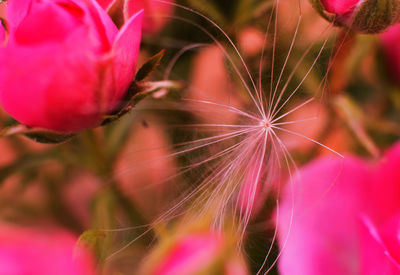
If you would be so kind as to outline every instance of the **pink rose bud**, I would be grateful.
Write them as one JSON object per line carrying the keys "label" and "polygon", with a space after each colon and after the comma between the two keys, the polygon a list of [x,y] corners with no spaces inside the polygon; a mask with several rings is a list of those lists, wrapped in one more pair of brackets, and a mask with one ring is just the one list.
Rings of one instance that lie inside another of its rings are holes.
{"label": "pink rose bud", "polygon": [[400,1],[396,0],[310,0],[312,4],[323,17],[340,25],[344,25],[355,31],[366,33],[376,33],[381,32],[390,26],[399,22],[400,22]]}
{"label": "pink rose bud", "polygon": [[46,232],[30,229],[24,229],[15,227],[0,225],[0,274],[9,275],[72,275],[94,275],[95,272],[93,259],[83,247],[76,246],[77,239],[70,234],[63,231],[46,230]]}
{"label": "pink rose bud", "polygon": [[396,81],[399,86],[400,84],[400,24],[394,26],[389,28],[387,32],[381,34],[380,39],[383,47],[385,58],[386,56],[386,61],[388,65],[389,71],[394,81]]}
{"label": "pink rose bud", "polygon": [[163,275],[181,275],[204,274],[239,275],[248,275],[246,266],[236,250],[236,246],[229,243],[225,237],[218,233],[214,232],[204,232],[202,233],[194,233],[180,236],[172,242],[168,239],[167,246],[161,246],[159,250],[156,249],[150,260],[140,274]]}
{"label": "pink rose bud", "polygon": [[11,0],[8,5],[6,18],[9,29],[7,45],[0,49],[0,103],[5,110],[19,122],[26,125],[66,133],[70,133],[97,126],[104,120],[104,116],[113,112],[120,106],[134,77],[141,36],[142,12],[135,13],[119,31],[104,10],[93,0]]}
{"label": "pink rose bud", "polygon": [[181,274],[193,274],[203,269],[207,268],[207,265],[211,265],[218,255],[223,246],[222,239],[216,234],[199,234],[193,235],[184,236],[173,245],[168,252],[169,252],[164,259],[162,259],[154,272],[154,275]]}

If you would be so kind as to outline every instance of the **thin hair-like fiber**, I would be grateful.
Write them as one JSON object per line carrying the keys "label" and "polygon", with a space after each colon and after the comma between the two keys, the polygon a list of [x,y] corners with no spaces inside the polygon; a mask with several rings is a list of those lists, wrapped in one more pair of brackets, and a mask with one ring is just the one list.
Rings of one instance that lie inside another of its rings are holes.
{"label": "thin hair-like fiber", "polygon": [[[247,64],[232,40],[213,20],[195,10],[179,4],[157,0],[157,2],[173,6],[183,12],[208,22],[209,26],[202,26],[190,17],[186,18],[181,15],[167,17],[189,24],[206,34],[219,48],[246,92],[248,100],[242,107],[206,100],[182,97],[178,103],[167,99],[157,99],[164,104],[148,102],[135,107],[138,113],[152,110],[154,114],[166,110],[173,110],[213,117],[213,122],[202,121],[196,122],[167,124],[168,130],[188,132],[193,136],[200,135],[200,137],[177,142],[167,148],[171,153],[130,168],[126,171],[117,171],[117,174],[128,173],[162,159],[180,159],[176,173],[155,184],[164,184],[170,181],[187,181],[188,190],[179,196],[173,204],[148,225],[148,229],[108,256],[109,259],[129,246],[142,236],[158,226],[179,218],[182,223],[191,222],[205,218],[210,220],[210,229],[223,232],[227,226],[234,224],[238,238],[237,249],[242,249],[247,227],[251,221],[258,194],[273,192],[273,186],[280,178],[281,165],[286,165],[289,185],[293,180],[292,168],[296,170],[296,163],[279,134],[283,132],[316,144],[338,156],[344,157],[334,150],[312,138],[284,127],[290,124],[297,124],[316,119],[316,117],[294,120],[283,120],[316,99],[320,91],[313,91],[314,95],[289,110],[285,110],[291,99],[298,94],[302,86],[316,65],[328,43],[333,25],[329,25],[320,35],[323,39],[311,63],[300,78],[296,73],[318,42],[313,41],[295,63],[290,72],[286,72],[298,38],[303,15],[300,1],[298,1],[298,18],[288,49],[279,72],[276,72],[278,28],[281,0],[275,0],[266,21],[267,26],[258,69],[258,81],[255,81]],[[173,67],[186,52],[205,47],[207,43],[197,42],[183,47],[171,60],[164,71],[163,79],[168,80],[173,73]],[[270,28],[273,30],[271,55],[270,80],[266,90],[263,89],[263,59],[268,57],[265,53]],[[275,258],[271,265],[266,265],[277,237],[277,227],[267,250],[263,264],[261,263],[257,274],[268,273],[278,261],[281,251]],[[207,28],[217,29],[223,37],[224,42],[220,42]],[[218,122],[218,117],[235,115],[233,122]],[[326,74],[317,89],[322,90],[326,80]],[[282,251],[289,236],[284,235]],[[277,206],[275,219],[279,221],[279,210]],[[106,229],[110,231],[121,231],[122,229]],[[274,200],[278,207],[279,198]],[[331,59],[327,71],[331,69]],[[234,62],[238,57],[239,65]],[[297,77],[297,84],[292,87]],[[291,197],[293,206],[295,198]],[[150,188],[150,185],[139,188]]]}

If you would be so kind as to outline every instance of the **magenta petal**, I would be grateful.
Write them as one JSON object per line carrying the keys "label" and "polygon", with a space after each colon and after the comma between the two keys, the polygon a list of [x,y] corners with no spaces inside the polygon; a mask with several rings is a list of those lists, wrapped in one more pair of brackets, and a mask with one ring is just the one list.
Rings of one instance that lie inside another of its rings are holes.
{"label": "magenta petal", "polygon": [[396,143],[390,150],[386,152],[382,160],[377,168],[374,175],[374,179],[372,187],[370,199],[371,199],[370,207],[368,210],[372,218],[379,226],[383,223],[392,218],[394,214],[398,213],[400,206],[400,142]]}
{"label": "magenta petal", "polygon": [[342,15],[352,11],[360,1],[361,0],[320,0],[327,11],[335,14]]}
{"label": "magenta petal", "polygon": [[130,84],[134,79],[136,64],[138,56],[141,39],[141,32],[143,15],[143,11],[139,11],[126,22],[118,34],[113,45],[111,54],[114,62],[114,82],[116,93],[116,100],[121,100]]}
{"label": "magenta petal", "polygon": [[107,36],[109,44],[112,45],[115,39],[118,32],[118,29],[106,12],[98,3],[97,1],[93,0],[88,0],[95,9],[100,18],[103,29],[104,28],[106,36]]}
{"label": "magenta petal", "polygon": [[179,241],[171,250],[168,255],[161,263],[153,274],[156,275],[194,274],[196,274],[200,270],[213,262],[217,256],[222,247],[222,240],[217,234],[205,234],[203,235],[194,235],[186,236]]}
{"label": "magenta petal", "polygon": [[400,229],[400,212],[391,219],[387,221],[385,224],[378,228],[376,224],[366,215],[361,215],[361,220],[364,226],[363,230],[361,231],[362,241],[361,245],[362,261],[361,275],[388,274],[386,275],[394,274],[392,275],[400,274],[400,241],[399,237]]}
{"label": "magenta petal", "polygon": [[[51,129],[56,131],[71,132],[77,131],[98,125],[101,121],[103,115],[107,110],[108,106],[102,106],[102,98],[99,89],[99,76],[96,57],[89,52],[83,50],[83,40],[81,44],[81,51],[76,51],[75,45],[69,47],[50,44],[32,48],[18,47],[1,49],[0,60],[3,65],[0,69],[0,101],[5,110],[18,121],[29,126]],[[31,72],[39,72],[34,74]]]}
{"label": "magenta petal", "polygon": [[108,10],[111,5],[112,7],[112,4],[117,0],[97,0],[98,4],[105,10]]}
{"label": "magenta petal", "polygon": [[[81,23],[84,13],[80,7],[70,2],[66,5],[59,5],[45,1],[36,3],[29,14],[29,15],[20,21],[18,27],[16,27],[12,36],[18,44],[30,45],[47,42],[61,43],[74,32],[78,30],[82,27]],[[36,30],[42,30],[39,32]]]}
{"label": "magenta petal", "polygon": [[7,16],[7,20],[11,29],[14,29],[20,22],[28,13],[34,0],[14,0],[9,2],[8,1]]}
{"label": "magenta petal", "polygon": [[0,232],[0,274],[9,275],[88,275],[95,274],[94,264],[90,254],[84,249],[76,247],[77,238],[69,233],[62,231],[49,230],[45,231],[42,227],[41,231],[18,228],[8,227],[1,225]]}
{"label": "magenta petal", "polygon": [[[304,167],[295,178],[292,191],[289,183],[280,206],[280,213],[278,217],[280,246],[282,250],[279,266],[282,275],[321,275],[358,274],[359,266],[359,214],[367,202],[368,187],[371,180],[372,170],[369,165],[358,159],[348,157],[344,159],[319,159]],[[291,214],[294,218],[291,223]],[[294,201],[294,207],[292,203],[292,197]]]}

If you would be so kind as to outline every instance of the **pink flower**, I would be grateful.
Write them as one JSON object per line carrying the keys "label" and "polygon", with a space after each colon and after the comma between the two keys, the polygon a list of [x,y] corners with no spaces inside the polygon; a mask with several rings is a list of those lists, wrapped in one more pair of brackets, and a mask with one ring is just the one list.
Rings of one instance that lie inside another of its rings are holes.
{"label": "pink flower", "polygon": [[[398,172],[400,168],[400,142],[388,151],[384,158],[378,164],[372,165],[361,159],[350,157],[344,159],[322,158],[316,160],[300,170],[293,184],[293,192],[289,185],[280,206],[279,225],[280,244],[282,251],[279,266],[281,274],[306,274],[310,275],[325,274],[329,275],[344,274],[400,274],[400,241],[398,237],[400,230],[400,176]],[[292,195],[294,199],[294,206],[292,202]]]}
{"label": "pink flower", "polygon": [[361,0],[321,0],[321,2],[324,7],[328,12],[333,13],[339,15],[344,15],[352,12],[360,1]]}
{"label": "pink flower", "polygon": [[386,59],[391,75],[396,82],[400,85],[400,24],[398,24],[388,29],[388,31],[382,34],[381,34],[380,38],[383,48]]}
{"label": "pink flower", "polygon": [[[182,235],[172,242],[169,240],[167,248],[161,246],[161,250],[156,250],[156,252],[147,264],[149,265],[139,274],[166,275],[180,275],[203,274],[248,275],[247,269],[243,261],[236,251],[236,247],[227,241],[225,237],[218,233],[214,232],[199,232]],[[163,252],[161,256],[159,252]]]}
{"label": "pink flower", "polygon": [[119,107],[134,76],[141,37],[142,12],[139,12],[130,18],[119,31],[103,9],[93,0],[14,0],[9,2],[7,13],[7,21],[10,28],[6,47],[0,48],[0,102],[4,109],[18,121],[29,126],[42,128],[62,132],[74,132],[97,126],[101,123],[105,116]]}
{"label": "pink flower", "polygon": [[372,33],[382,32],[390,26],[400,22],[400,2],[397,0],[382,0],[378,1],[374,0],[309,0],[313,5],[324,17],[342,25],[345,25],[351,29],[359,32]]}
{"label": "pink flower", "polygon": [[213,263],[223,247],[222,239],[216,234],[205,234],[203,235],[200,234],[196,235],[189,235],[182,238],[176,243],[174,245],[169,252],[167,257],[163,259],[154,272],[154,275],[193,274],[201,270],[205,270],[207,266]]}
{"label": "pink flower", "polygon": [[77,239],[70,234],[62,231],[47,230],[46,232],[32,229],[25,229],[1,225],[0,230],[0,274],[15,275],[72,275],[88,275],[95,274],[92,257],[85,251],[76,246]]}

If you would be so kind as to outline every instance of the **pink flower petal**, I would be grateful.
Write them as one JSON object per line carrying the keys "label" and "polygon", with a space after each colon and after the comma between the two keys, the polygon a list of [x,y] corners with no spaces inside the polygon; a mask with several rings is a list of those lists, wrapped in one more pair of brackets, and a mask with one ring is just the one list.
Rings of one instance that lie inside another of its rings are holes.
{"label": "pink flower petal", "polygon": [[181,239],[169,253],[169,254],[155,271],[153,275],[173,275],[177,274],[182,275],[186,275],[195,274],[214,261],[222,247],[222,239],[215,234],[204,234],[202,235],[197,235],[187,236]]}
{"label": "pink flower petal", "polygon": [[[98,14],[100,18],[101,24],[98,24],[99,30],[99,32],[106,35],[107,39],[108,42],[110,46],[112,45],[115,39],[118,32],[117,28],[103,8],[100,6],[96,0],[86,0],[91,4],[88,6],[92,7],[93,6],[96,12],[96,13],[92,14],[96,17],[95,14],[97,13]],[[105,34],[103,31],[104,28]]]}
{"label": "pink flower petal", "polygon": [[[59,43],[64,41],[71,33],[79,30],[79,28],[83,25],[79,22],[83,20],[84,12],[80,7],[73,4],[73,2],[68,2],[68,5],[59,5],[45,1],[34,4],[35,8],[31,10],[28,16],[20,21],[12,37],[15,39],[18,44],[30,45],[48,42]],[[39,32],[36,30],[42,30]]]}
{"label": "pink flower petal", "polygon": [[108,10],[111,5],[112,7],[112,5],[115,1],[119,1],[117,0],[97,0],[98,4],[105,10]]}
{"label": "pink flower petal", "polygon": [[[371,181],[372,173],[370,166],[358,159],[348,157],[344,160],[340,159],[319,159],[304,167],[296,177],[293,186],[293,194],[289,185],[283,198],[283,202],[280,208],[279,222],[280,244],[282,251],[279,266],[282,275],[288,274],[293,275],[319,275],[358,274],[359,266],[359,215],[367,201],[368,187]],[[294,207],[292,203],[292,197],[294,201]],[[293,213],[293,221],[290,220]]]}
{"label": "pink flower petal", "polygon": [[141,39],[141,32],[143,15],[143,11],[139,11],[126,22],[118,34],[113,44],[111,54],[114,64],[114,82],[116,94],[115,100],[121,100],[130,84],[134,79],[136,65]]}
{"label": "pink flower petal", "polygon": [[36,1],[34,0],[13,0],[8,3],[7,14],[7,20],[9,24],[11,29],[12,29],[16,28],[19,24],[22,19],[27,15],[30,10],[33,1]]}
{"label": "pink flower petal", "polygon": [[327,11],[335,14],[342,15],[343,15],[352,11],[360,1],[361,0],[322,0],[321,2]]}
{"label": "pink flower petal", "polygon": [[91,257],[86,251],[80,249],[79,253],[76,253],[76,238],[67,232],[51,230],[43,231],[34,230],[9,227],[5,227],[2,225],[0,229],[0,274],[15,275],[56,275],[88,275],[95,274]]}
{"label": "pink flower petal", "polygon": [[399,142],[387,151],[376,169],[373,180],[373,184],[371,188],[371,197],[368,212],[372,218],[379,226],[384,223],[400,210],[400,142]]}
{"label": "pink flower petal", "polygon": [[[63,46],[50,44],[31,48],[19,47],[7,48],[0,51],[0,61],[4,65],[0,67],[0,101],[5,110],[22,123],[30,126],[47,128],[59,131],[75,131],[84,129],[97,124],[102,120],[101,116],[108,107],[101,105],[102,99],[99,90],[99,77],[97,59],[90,50],[84,51],[85,39],[81,42],[81,51],[76,51],[76,45]],[[39,71],[40,75],[32,73]]]}
{"label": "pink flower petal", "polygon": [[362,262],[361,263],[361,274],[366,275],[385,274],[389,275],[391,274],[395,275],[400,273],[400,241],[399,237],[400,229],[400,212],[385,224],[379,228],[376,225],[367,215],[362,215],[361,220],[365,227],[361,234],[362,238],[361,247]]}

